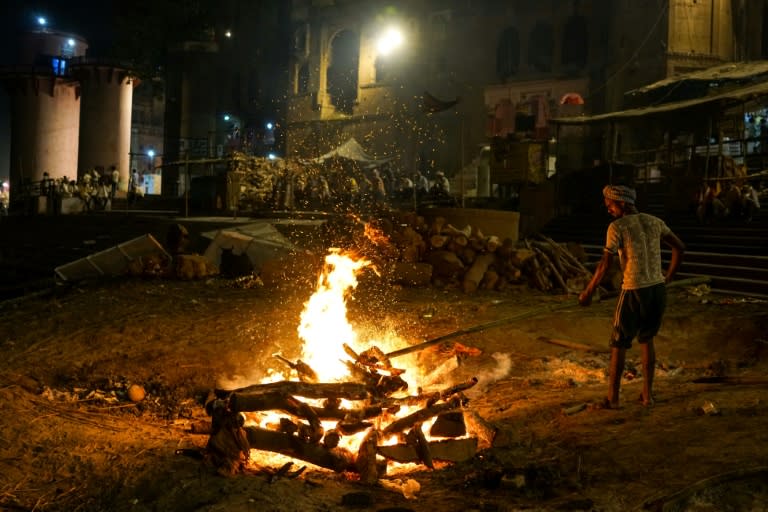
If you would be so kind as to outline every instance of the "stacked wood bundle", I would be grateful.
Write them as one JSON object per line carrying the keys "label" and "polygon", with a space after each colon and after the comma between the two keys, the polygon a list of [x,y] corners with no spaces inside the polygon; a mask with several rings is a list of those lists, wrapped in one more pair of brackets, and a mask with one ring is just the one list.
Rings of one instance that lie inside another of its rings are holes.
{"label": "stacked wood bundle", "polygon": [[[335,471],[357,473],[363,482],[373,483],[385,475],[387,461],[422,463],[431,469],[436,461],[457,462],[472,458],[479,448],[490,446],[496,431],[476,414],[464,409],[468,401],[462,393],[476,384],[477,378],[439,391],[407,395],[407,384],[402,378],[403,370],[393,367],[386,355],[375,346],[359,354],[345,346],[349,359],[346,363],[350,371],[349,382],[317,383],[314,371],[301,361],[281,360],[296,370],[298,379],[255,385],[233,390],[216,390],[205,407],[212,419],[206,452],[208,459],[225,475],[243,470],[252,448],[279,453]],[[281,417],[266,426],[248,425],[248,418],[263,411],[277,412]],[[342,438],[364,432],[364,438],[356,449],[340,447]],[[430,442],[422,429],[422,423],[437,417],[432,429],[442,440]],[[397,414],[406,406],[416,407],[410,414]],[[384,444],[395,435],[398,442]]]}
{"label": "stacked wood bundle", "polygon": [[[389,238],[399,264],[395,265],[394,278],[406,284],[414,284],[417,280],[412,275],[418,265],[428,264],[419,272],[436,284],[461,287],[466,293],[473,293],[479,289],[505,291],[515,285],[526,284],[539,290],[566,293],[579,293],[593,275],[569,248],[543,235],[535,235],[520,241],[485,233],[475,227],[467,226],[460,229],[445,222],[445,218],[437,217],[430,223],[420,216],[410,213],[386,225],[389,229]],[[393,254],[389,249],[388,256]]]}

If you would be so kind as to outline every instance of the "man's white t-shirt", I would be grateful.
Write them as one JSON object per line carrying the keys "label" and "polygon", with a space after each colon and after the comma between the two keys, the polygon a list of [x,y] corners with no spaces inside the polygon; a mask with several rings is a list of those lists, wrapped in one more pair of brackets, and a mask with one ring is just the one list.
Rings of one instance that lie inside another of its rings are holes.
{"label": "man's white t-shirt", "polygon": [[661,257],[661,238],[672,232],[663,220],[648,214],[638,213],[626,215],[615,220],[608,226],[606,244],[604,250],[612,254],[618,254],[623,274],[623,282],[622,289],[630,290],[648,287],[664,282],[665,278],[662,272]]}

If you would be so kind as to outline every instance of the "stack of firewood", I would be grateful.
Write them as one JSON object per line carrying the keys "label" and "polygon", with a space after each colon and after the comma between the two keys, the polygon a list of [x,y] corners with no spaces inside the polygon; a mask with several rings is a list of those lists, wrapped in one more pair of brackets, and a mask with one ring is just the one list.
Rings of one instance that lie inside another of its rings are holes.
{"label": "stack of firewood", "polygon": [[459,286],[468,294],[480,289],[503,291],[517,285],[526,283],[532,287],[544,291],[558,291],[564,293],[578,293],[590,279],[592,274],[568,248],[543,235],[537,235],[518,241],[485,233],[475,227],[467,226],[460,229],[445,222],[445,218],[437,217],[430,223],[420,216],[409,214],[390,224],[384,223],[389,238],[396,251],[388,251],[390,257],[394,255],[402,264],[397,271],[404,282],[418,282],[413,273],[428,274],[434,284]]}
{"label": "stack of firewood", "polygon": [[[407,395],[407,384],[401,377],[403,371],[392,366],[385,353],[374,347],[359,354],[345,347],[351,359],[346,362],[351,374],[349,382],[317,383],[314,371],[303,361],[292,362],[279,357],[295,371],[297,379],[250,386],[234,390],[217,390],[205,408],[212,417],[211,430],[206,451],[208,458],[222,473],[231,474],[243,469],[252,449],[265,450],[282,454],[338,472],[358,473],[362,482],[373,483],[386,474],[387,461],[422,463],[431,469],[436,461],[456,462],[470,459],[480,449],[490,447],[496,430],[476,414],[466,409],[467,399],[462,393],[476,384],[477,378],[436,392]],[[282,417],[266,426],[248,425],[248,417],[264,411],[279,412]],[[340,446],[342,438],[366,431],[356,451]],[[422,423],[436,417],[429,434],[441,437],[439,441],[427,440]],[[416,406],[416,411],[406,415],[398,414],[404,406]],[[383,444],[394,435],[400,441],[395,444]],[[352,408],[342,405],[342,399],[355,404]]]}

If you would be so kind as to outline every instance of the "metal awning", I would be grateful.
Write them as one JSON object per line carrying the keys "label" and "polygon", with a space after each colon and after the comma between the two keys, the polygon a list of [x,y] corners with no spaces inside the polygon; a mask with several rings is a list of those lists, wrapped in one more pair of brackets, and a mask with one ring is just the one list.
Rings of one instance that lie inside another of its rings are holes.
{"label": "metal awning", "polygon": [[768,96],[768,82],[730,89],[721,93],[703,97],[646,107],[642,107],[591,116],[579,116],[549,119],[549,123],[563,125],[582,125],[608,121],[617,121],[631,119],[683,110],[714,103],[731,103],[736,104],[751,101]]}
{"label": "metal awning", "polygon": [[768,74],[768,61],[754,61],[733,63],[729,63],[697,70],[682,74],[678,74],[652,83],[627,92],[626,95],[642,94],[657,89],[669,86],[675,86],[683,82],[719,82],[749,80],[756,80],[761,78],[761,76]]}

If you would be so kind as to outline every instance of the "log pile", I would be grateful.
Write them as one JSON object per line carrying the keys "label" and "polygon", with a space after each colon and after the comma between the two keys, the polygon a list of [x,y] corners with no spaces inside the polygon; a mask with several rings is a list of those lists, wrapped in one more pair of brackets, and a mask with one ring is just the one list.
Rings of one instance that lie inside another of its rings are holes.
{"label": "log pile", "polygon": [[391,272],[393,280],[405,284],[425,284],[431,281],[435,285],[460,287],[468,294],[480,289],[502,291],[524,284],[542,291],[566,293],[579,293],[593,275],[569,247],[540,234],[518,241],[485,233],[475,227],[467,226],[460,229],[445,222],[445,218],[437,217],[429,225],[423,217],[409,212],[396,219],[374,221],[375,229],[366,229],[366,233],[373,231],[381,233],[390,242],[388,247],[382,243],[382,236],[375,238],[376,248],[384,251],[383,258],[394,261]]}
{"label": "log pile", "polygon": [[[300,380],[287,380],[231,390],[215,390],[205,407],[212,420],[206,452],[207,459],[223,474],[233,474],[244,470],[252,449],[280,453],[337,472],[349,472],[357,475],[362,482],[373,483],[386,474],[387,461],[420,463],[432,469],[436,461],[459,462],[473,457],[479,449],[490,447],[496,430],[466,407],[468,401],[463,392],[477,383],[477,378],[437,391],[412,395],[407,393],[407,384],[402,378],[403,370],[393,367],[383,352],[375,347],[360,354],[345,346],[350,358],[346,363],[350,371],[350,381],[333,383],[314,382],[314,371],[300,360],[290,365],[304,370],[297,375]],[[343,447],[342,439],[360,433],[365,435],[356,448]],[[258,426],[259,415],[265,412],[278,413],[279,419]],[[436,418],[429,434],[439,435],[440,440],[428,440],[421,425]]]}

